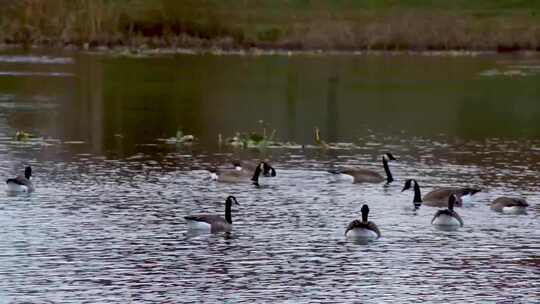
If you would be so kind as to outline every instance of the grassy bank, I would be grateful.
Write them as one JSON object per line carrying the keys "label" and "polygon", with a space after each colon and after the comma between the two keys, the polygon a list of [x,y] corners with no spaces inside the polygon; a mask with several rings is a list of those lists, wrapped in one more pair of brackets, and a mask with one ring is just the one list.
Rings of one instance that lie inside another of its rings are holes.
{"label": "grassy bank", "polygon": [[392,50],[444,50],[455,49],[478,50],[540,50],[540,0],[455,0],[451,1],[419,0],[163,0],[0,0],[0,41],[9,44],[64,46],[69,45],[81,46],[86,45],[169,47],[269,48],[347,50],[351,49]]}

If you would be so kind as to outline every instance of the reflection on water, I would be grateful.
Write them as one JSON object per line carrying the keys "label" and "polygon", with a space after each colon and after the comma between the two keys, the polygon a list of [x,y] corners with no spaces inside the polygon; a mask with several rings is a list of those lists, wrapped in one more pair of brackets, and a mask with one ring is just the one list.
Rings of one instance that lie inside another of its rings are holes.
{"label": "reflection on water", "polygon": [[[188,55],[145,59],[99,57],[80,54],[34,54],[32,58],[48,58],[46,62],[0,59],[0,71],[18,71],[22,73],[70,73],[73,77],[0,76],[0,170],[7,178],[20,172],[26,163],[34,167],[35,194],[19,196],[0,195],[0,291],[6,302],[145,302],[286,302],[361,302],[365,303],[458,301],[465,302],[537,302],[540,278],[539,166],[540,146],[538,75],[515,78],[481,76],[482,71],[522,65],[520,58],[469,58],[306,56],[281,57],[199,56]],[[436,186],[474,185],[483,188],[472,204],[458,210],[466,225],[456,231],[440,231],[429,223],[437,209],[425,207],[412,211],[412,193],[400,192],[405,178],[416,177],[425,192]],[[228,136],[237,131],[260,130],[258,119],[277,129],[279,140],[313,145],[313,127],[318,126],[327,142],[355,142],[353,148],[324,150],[306,146],[293,149],[244,150],[217,145],[217,134]],[[212,166],[228,167],[231,157],[271,157],[278,177],[261,179],[261,187],[212,183],[203,169]],[[326,170],[335,166],[360,165],[383,172],[379,156],[388,150],[400,159],[391,165],[396,182],[389,186],[340,184]],[[233,209],[234,232],[227,234],[188,234],[183,216],[194,213],[222,213],[224,197],[235,194],[240,205]],[[344,229],[352,219],[359,217],[362,203],[370,203],[370,218],[381,228],[382,238],[367,245],[345,240]],[[526,215],[515,216],[493,213],[487,204],[498,195],[525,196],[532,206]],[[167,144],[156,139],[174,136],[179,128],[198,137],[199,142],[191,146]],[[36,135],[31,141],[15,141],[17,129]]]}

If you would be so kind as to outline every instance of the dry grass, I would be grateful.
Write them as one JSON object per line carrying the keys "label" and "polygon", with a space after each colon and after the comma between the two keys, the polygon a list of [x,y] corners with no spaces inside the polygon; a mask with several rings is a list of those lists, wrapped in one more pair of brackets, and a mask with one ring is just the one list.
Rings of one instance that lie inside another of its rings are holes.
{"label": "dry grass", "polygon": [[311,7],[295,7],[287,2],[258,0],[253,2],[240,1],[234,2],[237,7],[229,7],[231,3],[223,1],[166,0],[0,0],[0,41],[25,45],[38,44],[55,46],[76,45],[116,45],[160,47],[201,47],[244,48],[249,47],[311,49],[441,50],[456,49],[487,50],[540,49],[540,18],[522,8],[517,10],[482,11],[453,11],[434,9],[405,9],[397,7],[340,9],[322,1],[314,1]]}

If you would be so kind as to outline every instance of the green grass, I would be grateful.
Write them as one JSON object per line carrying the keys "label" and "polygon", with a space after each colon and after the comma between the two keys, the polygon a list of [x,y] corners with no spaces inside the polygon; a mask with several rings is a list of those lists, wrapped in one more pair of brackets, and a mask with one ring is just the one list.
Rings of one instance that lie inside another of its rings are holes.
{"label": "green grass", "polygon": [[9,43],[65,45],[63,44],[120,45],[137,46],[143,44],[155,46],[206,47],[212,46],[242,48],[254,46],[275,48],[328,49],[492,49],[502,48],[538,49],[540,45],[540,1],[533,0],[278,0],[29,0],[0,0],[4,8],[0,13],[0,40]]}

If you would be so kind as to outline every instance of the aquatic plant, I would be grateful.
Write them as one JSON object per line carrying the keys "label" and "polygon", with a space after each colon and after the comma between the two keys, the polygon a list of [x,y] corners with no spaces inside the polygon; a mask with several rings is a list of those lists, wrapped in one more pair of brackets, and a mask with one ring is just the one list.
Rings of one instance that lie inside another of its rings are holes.
{"label": "aquatic plant", "polygon": [[178,130],[175,137],[171,137],[164,140],[166,143],[171,144],[193,144],[197,139],[194,135],[188,134],[184,134],[182,130]]}
{"label": "aquatic plant", "polygon": [[224,140],[221,134],[218,134],[218,145],[224,144],[228,146],[245,149],[249,148],[264,149],[268,148],[271,149],[277,148],[278,149],[321,149],[325,150],[329,149],[350,150],[359,148],[356,144],[349,142],[326,143],[325,141],[321,139],[320,131],[318,127],[314,127],[314,138],[315,144],[310,145],[296,143],[289,141],[284,142],[275,140],[275,136],[277,132],[274,128],[271,133],[267,135],[267,129],[263,121],[258,122],[263,125],[261,134],[253,131],[247,132],[236,132],[234,136],[229,137]]}
{"label": "aquatic plant", "polygon": [[262,135],[254,132],[252,132],[248,134],[243,134],[242,139],[242,140],[244,147],[248,147],[265,148],[270,144],[272,143],[276,130],[273,130],[273,131],[270,136],[267,136],[265,132]]}
{"label": "aquatic plant", "polygon": [[329,147],[329,146],[325,141],[321,139],[320,135],[320,131],[318,127],[316,127],[314,128],[315,138],[315,143],[319,146],[324,149],[328,149]]}
{"label": "aquatic plant", "polygon": [[15,133],[14,139],[15,139],[14,143],[20,144],[26,146],[28,145],[33,146],[39,145],[40,146],[49,146],[62,143],[59,139],[56,139],[48,137],[45,138],[41,136],[35,135],[35,134],[19,130]]}
{"label": "aquatic plant", "polygon": [[194,135],[188,134],[184,135],[182,131],[178,130],[176,136],[176,138],[177,142],[182,143],[192,143],[195,139]]}
{"label": "aquatic plant", "polygon": [[26,141],[30,139],[31,138],[36,137],[33,134],[22,131],[18,130],[15,135],[15,139],[18,141]]}
{"label": "aquatic plant", "polygon": [[[258,121],[262,128],[262,134],[254,131],[246,132],[236,132],[235,136],[226,139],[226,144],[230,146],[236,147],[249,148],[257,148],[262,149],[266,148],[270,145],[274,144],[274,138],[276,133],[276,129],[273,129],[269,136],[267,133],[267,127],[262,119]],[[220,133],[217,140],[221,143],[221,135]]]}
{"label": "aquatic plant", "polygon": [[237,132],[235,136],[226,139],[226,144],[232,146],[236,147],[249,148],[265,148],[274,143],[273,139],[277,130],[273,130],[269,137],[265,134],[260,134],[256,132],[245,132],[243,133]]}
{"label": "aquatic plant", "polygon": [[231,50],[241,48],[324,50],[491,50],[505,52],[523,49],[540,51],[540,5],[538,1],[486,0],[464,1],[418,1],[412,0],[392,1],[388,0],[372,1],[279,0],[241,1],[159,0],[0,0],[0,42],[20,44],[27,46],[34,44],[61,46],[76,46],[86,49],[116,46],[139,48],[194,48]]}

